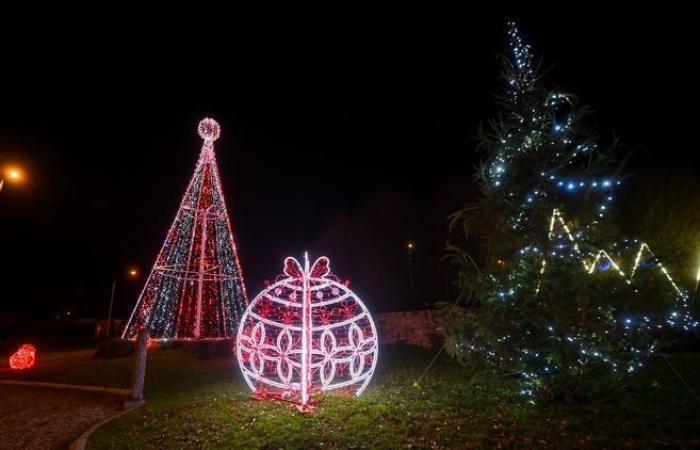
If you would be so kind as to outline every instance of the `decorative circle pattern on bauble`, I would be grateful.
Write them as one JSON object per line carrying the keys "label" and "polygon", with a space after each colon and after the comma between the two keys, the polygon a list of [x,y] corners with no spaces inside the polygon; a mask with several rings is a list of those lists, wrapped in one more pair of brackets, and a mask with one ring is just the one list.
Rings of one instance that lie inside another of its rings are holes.
{"label": "decorative circle pattern on bauble", "polygon": [[283,274],[252,301],[241,320],[238,333],[237,350],[239,364],[248,386],[259,395],[283,398],[304,404],[315,394],[331,391],[359,395],[367,386],[375,370],[378,353],[378,342],[376,329],[370,314],[364,304],[348,287],[331,274],[328,257],[318,258],[310,267],[307,255],[303,266],[292,257],[286,258]]}

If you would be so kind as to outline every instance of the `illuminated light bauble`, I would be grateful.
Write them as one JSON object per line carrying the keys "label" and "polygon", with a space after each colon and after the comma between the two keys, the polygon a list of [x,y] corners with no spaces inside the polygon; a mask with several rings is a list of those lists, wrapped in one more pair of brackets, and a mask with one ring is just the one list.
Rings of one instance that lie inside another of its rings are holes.
{"label": "illuminated light bauble", "polygon": [[276,282],[267,287],[251,302],[240,322],[237,339],[237,355],[240,368],[248,385],[258,396],[284,399],[305,406],[314,395],[326,392],[333,392],[359,396],[369,383],[376,367],[378,352],[378,337],[371,315],[361,300],[331,273],[328,257],[320,257],[311,266],[306,254],[303,266],[295,259],[289,256],[284,263],[284,273],[277,278]]}
{"label": "illuminated light bauble", "polygon": [[213,141],[217,140],[220,136],[220,127],[218,123],[215,119],[209,118],[205,118],[200,121],[198,127],[198,132],[201,138],[207,141]]}
{"label": "illuminated light bauble", "polygon": [[11,368],[17,370],[21,370],[28,369],[32,367],[36,364],[36,348],[31,344],[23,344],[16,352],[9,357],[9,364]]}

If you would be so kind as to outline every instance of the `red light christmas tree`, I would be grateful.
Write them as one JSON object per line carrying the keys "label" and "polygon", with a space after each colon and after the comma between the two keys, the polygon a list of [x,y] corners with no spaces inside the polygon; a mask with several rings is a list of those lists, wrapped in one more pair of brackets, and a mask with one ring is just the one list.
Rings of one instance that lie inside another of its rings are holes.
{"label": "red light christmas tree", "polygon": [[122,338],[134,339],[141,328],[146,328],[151,339],[174,339],[181,340],[204,339],[223,339],[231,337],[235,334],[240,317],[247,304],[247,298],[243,276],[224,199],[214,152],[214,141],[220,137],[220,125],[210,117],[199,122],[198,133],[204,141],[194,174],[189,183],[177,214],[123,333]]}

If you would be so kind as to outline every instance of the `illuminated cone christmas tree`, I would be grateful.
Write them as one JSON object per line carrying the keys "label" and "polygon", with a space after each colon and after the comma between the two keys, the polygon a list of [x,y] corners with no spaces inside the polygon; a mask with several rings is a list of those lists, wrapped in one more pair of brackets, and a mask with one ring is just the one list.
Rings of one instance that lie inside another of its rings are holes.
{"label": "illuminated cone christmas tree", "polygon": [[134,338],[142,328],[146,328],[152,339],[211,339],[228,338],[235,334],[240,316],[248,303],[241,269],[220,182],[214,151],[214,142],[220,135],[219,123],[209,117],[199,122],[198,131],[204,141],[194,174],[187,188],[177,214],[142,292],[123,332],[123,338]]}

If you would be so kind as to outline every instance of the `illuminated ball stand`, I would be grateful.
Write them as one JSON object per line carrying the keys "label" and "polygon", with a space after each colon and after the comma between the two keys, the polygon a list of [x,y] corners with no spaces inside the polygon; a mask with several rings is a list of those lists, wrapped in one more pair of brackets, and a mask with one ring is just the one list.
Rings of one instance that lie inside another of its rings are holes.
{"label": "illuminated ball stand", "polygon": [[293,402],[302,412],[313,408],[310,403],[313,396],[328,392],[359,396],[369,383],[376,367],[378,352],[378,341],[376,328],[369,312],[360,299],[331,273],[328,257],[320,257],[311,266],[306,253],[303,266],[294,258],[288,256],[284,263],[284,273],[278,276],[276,281],[265,289],[250,303],[241,320],[237,337],[237,352],[238,362],[246,382],[257,398],[269,398]]}

